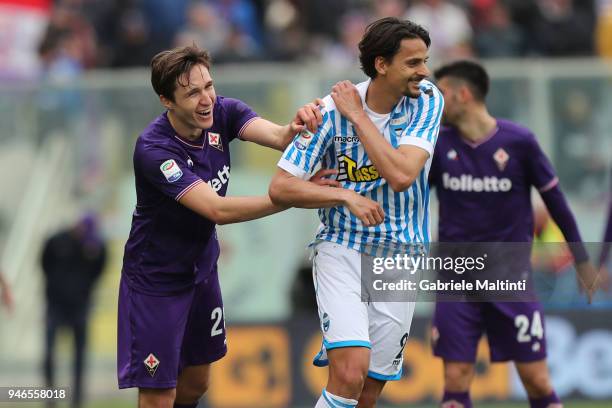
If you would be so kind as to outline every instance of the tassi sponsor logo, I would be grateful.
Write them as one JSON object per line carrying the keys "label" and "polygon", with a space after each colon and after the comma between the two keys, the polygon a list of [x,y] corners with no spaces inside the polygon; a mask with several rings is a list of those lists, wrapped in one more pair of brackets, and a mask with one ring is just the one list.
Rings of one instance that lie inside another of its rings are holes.
{"label": "tassi sponsor logo", "polygon": [[357,162],[344,155],[338,156],[339,164],[339,170],[338,181],[365,182],[369,182],[377,180],[381,178],[375,166],[370,164],[364,166],[358,167]]}

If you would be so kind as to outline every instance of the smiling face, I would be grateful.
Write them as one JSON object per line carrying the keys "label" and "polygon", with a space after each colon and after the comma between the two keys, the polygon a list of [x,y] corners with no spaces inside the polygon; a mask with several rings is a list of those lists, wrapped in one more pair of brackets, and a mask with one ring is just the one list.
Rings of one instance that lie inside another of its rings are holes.
{"label": "smiling face", "polygon": [[191,136],[199,136],[202,130],[211,128],[213,124],[213,109],[216,98],[216,95],[209,69],[204,64],[199,64],[194,66],[189,72],[181,76],[177,81],[177,86],[174,92],[174,102],[163,96],[160,97],[163,104],[169,111],[169,116],[178,133],[182,135],[187,134]]}
{"label": "smiling face", "polygon": [[418,97],[420,93],[419,83],[431,74],[426,65],[428,58],[428,49],[424,41],[419,38],[406,38],[401,41],[399,50],[389,62],[382,57],[378,57],[376,62],[377,70],[388,84],[390,88],[396,90],[404,96],[413,97]]}

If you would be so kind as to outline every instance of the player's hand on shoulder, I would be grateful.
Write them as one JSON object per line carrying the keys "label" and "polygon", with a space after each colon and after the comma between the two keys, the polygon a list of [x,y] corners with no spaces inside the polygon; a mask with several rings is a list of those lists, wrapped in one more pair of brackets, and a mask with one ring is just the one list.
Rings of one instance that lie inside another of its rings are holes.
{"label": "player's hand on shoulder", "polygon": [[337,83],[332,87],[331,96],[335,103],[336,107],[340,113],[352,122],[353,122],[361,115],[365,114],[363,107],[362,101],[356,86],[346,79]]}
{"label": "player's hand on shoulder", "polygon": [[326,177],[333,175],[335,175],[339,172],[335,169],[320,169],[311,177],[309,181],[321,186],[340,187],[340,184],[337,180]]}
{"label": "player's hand on shoulder", "polygon": [[306,129],[312,133],[316,133],[323,120],[323,117],[320,108],[325,106],[324,102],[319,97],[312,102],[306,104],[300,108],[299,108],[290,124],[293,134],[296,134]]}
{"label": "player's hand on shoulder", "polygon": [[363,196],[351,190],[345,190],[350,193],[350,197],[346,201],[346,205],[351,212],[358,218],[359,218],[366,227],[374,226],[381,224],[384,220],[385,215],[383,210],[379,203]]}

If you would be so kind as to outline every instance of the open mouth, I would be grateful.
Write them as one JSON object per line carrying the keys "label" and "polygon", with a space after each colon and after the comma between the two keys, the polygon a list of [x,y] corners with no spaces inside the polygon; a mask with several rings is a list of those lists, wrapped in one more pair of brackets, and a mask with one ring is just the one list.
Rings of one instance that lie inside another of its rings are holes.
{"label": "open mouth", "polygon": [[212,108],[207,108],[209,109],[205,109],[196,111],[196,115],[200,118],[203,119],[207,119],[211,117],[212,112]]}

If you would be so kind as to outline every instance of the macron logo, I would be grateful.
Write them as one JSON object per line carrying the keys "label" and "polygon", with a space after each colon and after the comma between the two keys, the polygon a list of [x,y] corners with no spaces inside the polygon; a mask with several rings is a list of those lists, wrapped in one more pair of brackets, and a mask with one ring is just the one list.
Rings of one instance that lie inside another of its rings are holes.
{"label": "macron logo", "polygon": [[217,173],[217,177],[210,180],[208,183],[214,190],[216,192],[218,192],[223,186],[224,185],[228,183],[229,179],[230,171],[230,167],[226,165],[224,165],[223,169],[218,171]]}
{"label": "macron logo", "polygon": [[510,191],[512,187],[512,183],[510,179],[506,178],[489,177],[479,178],[463,174],[458,177],[452,177],[447,173],[443,173],[443,188],[454,191],[473,192],[506,192]]}

